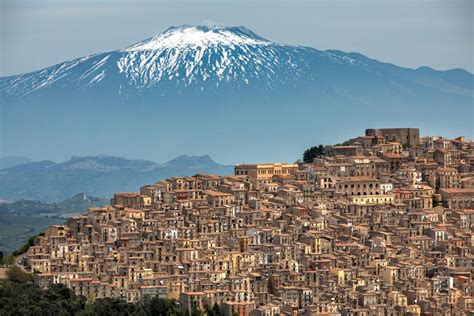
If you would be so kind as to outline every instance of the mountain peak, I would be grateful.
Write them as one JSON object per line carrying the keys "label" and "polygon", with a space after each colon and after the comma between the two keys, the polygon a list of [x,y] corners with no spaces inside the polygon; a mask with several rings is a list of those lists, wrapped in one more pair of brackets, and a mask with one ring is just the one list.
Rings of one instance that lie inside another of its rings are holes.
{"label": "mountain peak", "polygon": [[119,157],[104,155],[98,155],[96,156],[72,156],[70,160],[65,162],[61,163],[61,167],[65,170],[93,170],[103,172],[108,172],[116,170],[123,170],[127,169],[134,170],[141,170],[146,171],[158,167],[158,164],[151,161],[144,160],[130,159]]}
{"label": "mountain peak", "polygon": [[226,45],[234,46],[235,45],[249,45],[254,46],[271,44],[271,42],[256,34],[252,31],[242,26],[229,27],[217,25],[213,26],[208,26],[198,25],[194,26],[190,25],[183,25],[179,26],[173,26],[161,33],[151,38],[133,45],[125,49],[125,51],[135,51],[164,49],[188,47],[188,46],[206,48],[211,46]]}
{"label": "mountain peak", "polygon": [[191,165],[200,166],[213,166],[218,164],[208,155],[196,156],[183,155],[181,155],[167,162],[165,165],[182,166],[187,166]]}

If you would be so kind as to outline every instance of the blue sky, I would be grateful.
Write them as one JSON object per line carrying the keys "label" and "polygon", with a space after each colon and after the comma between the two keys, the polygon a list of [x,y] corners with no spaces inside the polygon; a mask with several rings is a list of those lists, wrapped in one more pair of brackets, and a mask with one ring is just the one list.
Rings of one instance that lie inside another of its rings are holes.
{"label": "blue sky", "polygon": [[347,0],[301,1],[188,1],[102,0],[98,1],[82,0],[1,0],[0,26],[1,30],[0,61],[0,76],[12,75],[39,69],[66,60],[90,54],[122,48],[156,34],[172,25],[189,24],[209,24],[244,25],[260,35],[277,42],[315,47],[319,49],[336,49],[359,52],[376,59],[412,68],[425,65],[438,69],[462,68],[474,72],[474,53],[473,0],[423,0],[417,1],[395,0],[351,1]]}

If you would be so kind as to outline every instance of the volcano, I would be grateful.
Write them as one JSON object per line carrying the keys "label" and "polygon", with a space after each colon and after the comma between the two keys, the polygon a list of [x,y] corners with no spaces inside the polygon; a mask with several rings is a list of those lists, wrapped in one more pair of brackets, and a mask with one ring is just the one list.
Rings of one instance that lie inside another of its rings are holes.
{"label": "volcano", "polygon": [[319,143],[335,143],[354,133],[361,133],[365,127],[398,126],[422,127],[422,132],[472,136],[474,75],[462,69],[439,71],[426,67],[411,69],[377,61],[360,54],[275,43],[260,36],[245,27],[203,26],[185,26],[174,27],[143,41],[120,50],[92,55],[58,64],[38,71],[0,79],[3,155],[17,155],[38,158],[60,159],[75,154],[95,154],[104,152],[132,157],[164,160],[184,152],[195,154],[210,154],[221,161],[240,162],[247,160],[295,160],[305,147]]}

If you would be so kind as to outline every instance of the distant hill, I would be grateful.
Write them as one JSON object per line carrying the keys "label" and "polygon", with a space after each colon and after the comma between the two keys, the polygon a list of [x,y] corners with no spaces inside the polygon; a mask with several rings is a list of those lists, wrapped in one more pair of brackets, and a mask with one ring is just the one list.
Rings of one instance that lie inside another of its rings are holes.
{"label": "distant hill", "polygon": [[24,157],[9,156],[7,157],[0,157],[0,169],[2,169],[9,168],[14,166],[31,162],[32,160],[28,158]]}
{"label": "distant hill", "polygon": [[9,252],[17,249],[27,241],[29,237],[39,233],[50,225],[64,223],[66,219],[71,216],[84,213],[87,208],[106,205],[109,204],[109,199],[90,196],[83,193],[79,193],[65,200],[55,203],[47,203],[31,200],[21,200],[11,203],[0,203],[0,251]]}
{"label": "distant hill", "polygon": [[87,195],[82,192],[64,200],[56,203],[48,203],[32,200],[21,200],[10,203],[0,203],[0,216],[3,217],[7,214],[12,214],[26,216],[35,216],[40,215],[52,217],[61,217],[62,214],[82,214],[87,208],[106,205],[110,204],[110,200],[106,198],[100,198]]}
{"label": "distant hill", "polygon": [[162,179],[174,176],[186,176],[198,173],[229,174],[233,172],[232,166],[221,165],[213,161],[208,155],[200,156],[192,156],[182,155],[162,165],[151,161],[126,159],[120,157],[104,156],[78,157],[74,156],[68,161],[57,163],[50,161],[32,162],[0,170],[0,200],[36,200],[46,202],[54,202],[61,201],[81,192],[87,195],[109,198],[116,192],[125,191],[137,191],[141,185],[154,183]]}

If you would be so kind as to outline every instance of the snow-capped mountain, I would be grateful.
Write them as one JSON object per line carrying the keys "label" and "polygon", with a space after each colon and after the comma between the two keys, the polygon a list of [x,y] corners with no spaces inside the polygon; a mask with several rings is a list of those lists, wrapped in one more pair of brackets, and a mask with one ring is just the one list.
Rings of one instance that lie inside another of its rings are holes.
{"label": "snow-capped mountain", "polygon": [[[72,154],[105,152],[123,154],[124,149],[158,160],[166,159],[156,152],[177,155],[187,148],[186,152],[208,153],[222,161],[239,161],[247,158],[267,160],[288,160],[310,144],[335,142],[345,139],[348,134],[361,133],[365,127],[394,126],[398,125],[420,127],[428,133],[459,133],[472,136],[474,75],[462,69],[439,71],[426,67],[411,69],[377,61],[360,54],[331,50],[323,51],[308,47],[279,44],[266,39],[243,27],[174,26],[148,39],[119,50],[87,56],[22,75],[0,78],[0,89],[3,139],[4,155],[34,156],[38,152],[44,157],[54,153]],[[261,137],[265,137],[265,143],[285,145],[278,156],[272,146],[262,147]],[[246,146],[246,150],[236,149],[239,141]]]}
{"label": "snow-capped mountain", "polygon": [[301,75],[307,74],[307,66],[303,60],[293,62],[298,56],[300,48],[294,48],[273,43],[260,37],[244,27],[225,28],[221,27],[180,27],[169,29],[163,33],[125,49],[117,62],[120,73],[124,74],[130,83],[139,88],[148,87],[158,84],[162,81],[174,81],[178,87],[185,87],[195,85],[203,87],[203,83],[210,82],[218,88],[219,83],[230,82],[237,87],[244,84],[248,85],[254,82],[265,82],[270,89],[277,82],[285,82]]}
{"label": "snow-capped mountain", "polygon": [[244,27],[233,27],[181,26],[168,28],[165,32],[121,50],[88,56],[63,63],[35,72],[3,79],[1,86],[7,97],[20,98],[48,89],[71,87],[83,89],[99,86],[103,83],[114,81],[117,92],[131,94],[140,93],[149,88],[172,87],[178,89],[194,88],[202,91],[206,89],[218,90],[220,86],[236,88],[258,86],[264,89],[271,89],[305,80],[313,80],[318,74],[311,64],[317,61],[326,63],[350,65],[372,71],[365,61],[332,52],[322,52],[311,48],[292,46],[274,43],[261,37]]}

